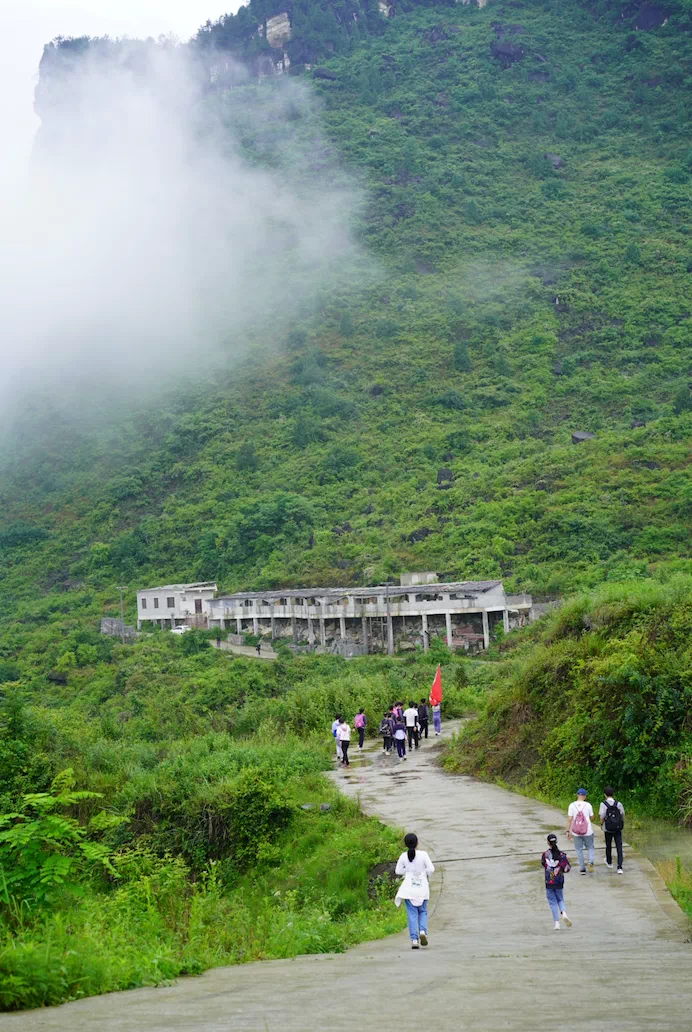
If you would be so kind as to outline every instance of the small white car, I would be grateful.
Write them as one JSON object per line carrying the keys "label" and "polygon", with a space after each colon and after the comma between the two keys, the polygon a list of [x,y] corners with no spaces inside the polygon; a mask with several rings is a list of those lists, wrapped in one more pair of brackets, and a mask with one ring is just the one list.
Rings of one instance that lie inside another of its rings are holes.
{"label": "small white car", "polygon": [[182,626],[177,626],[171,629],[171,633],[174,634],[181,635],[193,629],[187,625],[180,625]]}

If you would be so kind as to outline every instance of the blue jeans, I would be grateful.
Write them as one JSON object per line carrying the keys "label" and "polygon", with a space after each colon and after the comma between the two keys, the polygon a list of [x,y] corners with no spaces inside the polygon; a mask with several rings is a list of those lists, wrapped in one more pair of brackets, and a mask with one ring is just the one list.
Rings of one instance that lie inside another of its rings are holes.
{"label": "blue jeans", "polygon": [[560,913],[565,911],[564,897],[562,888],[555,888],[546,886],[546,896],[552,912],[555,921],[559,921]]}
{"label": "blue jeans", "polygon": [[421,931],[427,933],[428,928],[427,909],[427,899],[419,906],[415,906],[409,899],[405,900],[407,913],[409,933],[412,941],[418,940]]}
{"label": "blue jeans", "polygon": [[588,859],[589,864],[594,864],[595,860],[594,839],[594,833],[590,835],[572,835],[577,854],[580,870],[585,870],[584,853],[584,848],[587,847]]}

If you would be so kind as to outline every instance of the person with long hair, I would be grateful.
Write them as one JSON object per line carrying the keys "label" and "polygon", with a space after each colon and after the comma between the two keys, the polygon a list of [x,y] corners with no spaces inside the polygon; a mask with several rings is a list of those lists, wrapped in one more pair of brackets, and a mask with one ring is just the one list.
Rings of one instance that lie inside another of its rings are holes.
{"label": "person with long hair", "polygon": [[394,873],[404,878],[398,890],[395,901],[397,906],[404,900],[407,910],[408,926],[412,949],[428,946],[428,923],[427,904],[430,894],[428,876],[434,872],[434,867],[427,852],[417,848],[418,840],[416,833],[408,833],[403,840],[407,848],[400,856]]}
{"label": "person with long hair", "polygon": [[546,896],[553,915],[555,930],[560,930],[560,918],[567,927],[571,927],[572,923],[565,910],[564,892],[564,875],[570,871],[570,865],[566,854],[559,849],[556,835],[552,833],[547,836],[548,848],[542,855],[541,860],[545,875]]}

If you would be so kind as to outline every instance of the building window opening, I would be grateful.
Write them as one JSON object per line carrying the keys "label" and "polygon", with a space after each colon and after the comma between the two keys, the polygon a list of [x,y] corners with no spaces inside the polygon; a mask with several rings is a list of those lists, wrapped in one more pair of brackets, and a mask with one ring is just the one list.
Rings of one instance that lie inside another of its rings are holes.
{"label": "building window opening", "polygon": [[159,601],[158,597],[153,599],[154,609],[158,609],[159,607]]}
{"label": "building window opening", "polygon": [[173,597],[167,597],[167,608],[172,609],[176,608],[175,607],[175,598]]}
{"label": "building window opening", "polygon": [[147,601],[145,597],[141,601],[141,609],[146,611],[147,607]]}
{"label": "building window opening", "polygon": [[196,600],[195,598],[195,613],[197,614],[201,614],[202,612],[202,600],[201,598],[197,598]]}

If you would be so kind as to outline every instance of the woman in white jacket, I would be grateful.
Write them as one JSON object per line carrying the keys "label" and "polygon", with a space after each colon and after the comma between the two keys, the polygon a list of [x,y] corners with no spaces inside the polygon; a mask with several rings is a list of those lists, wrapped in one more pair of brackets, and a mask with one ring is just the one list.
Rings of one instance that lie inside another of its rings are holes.
{"label": "woman in white jacket", "polygon": [[427,852],[417,849],[418,839],[414,833],[409,833],[403,838],[408,851],[402,853],[397,863],[395,873],[404,879],[398,890],[395,902],[398,907],[403,899],[406,905],[409,931],[412,949],[428,945],[428,927],[427,904],[430,894],[428,876],[435,871]]}

